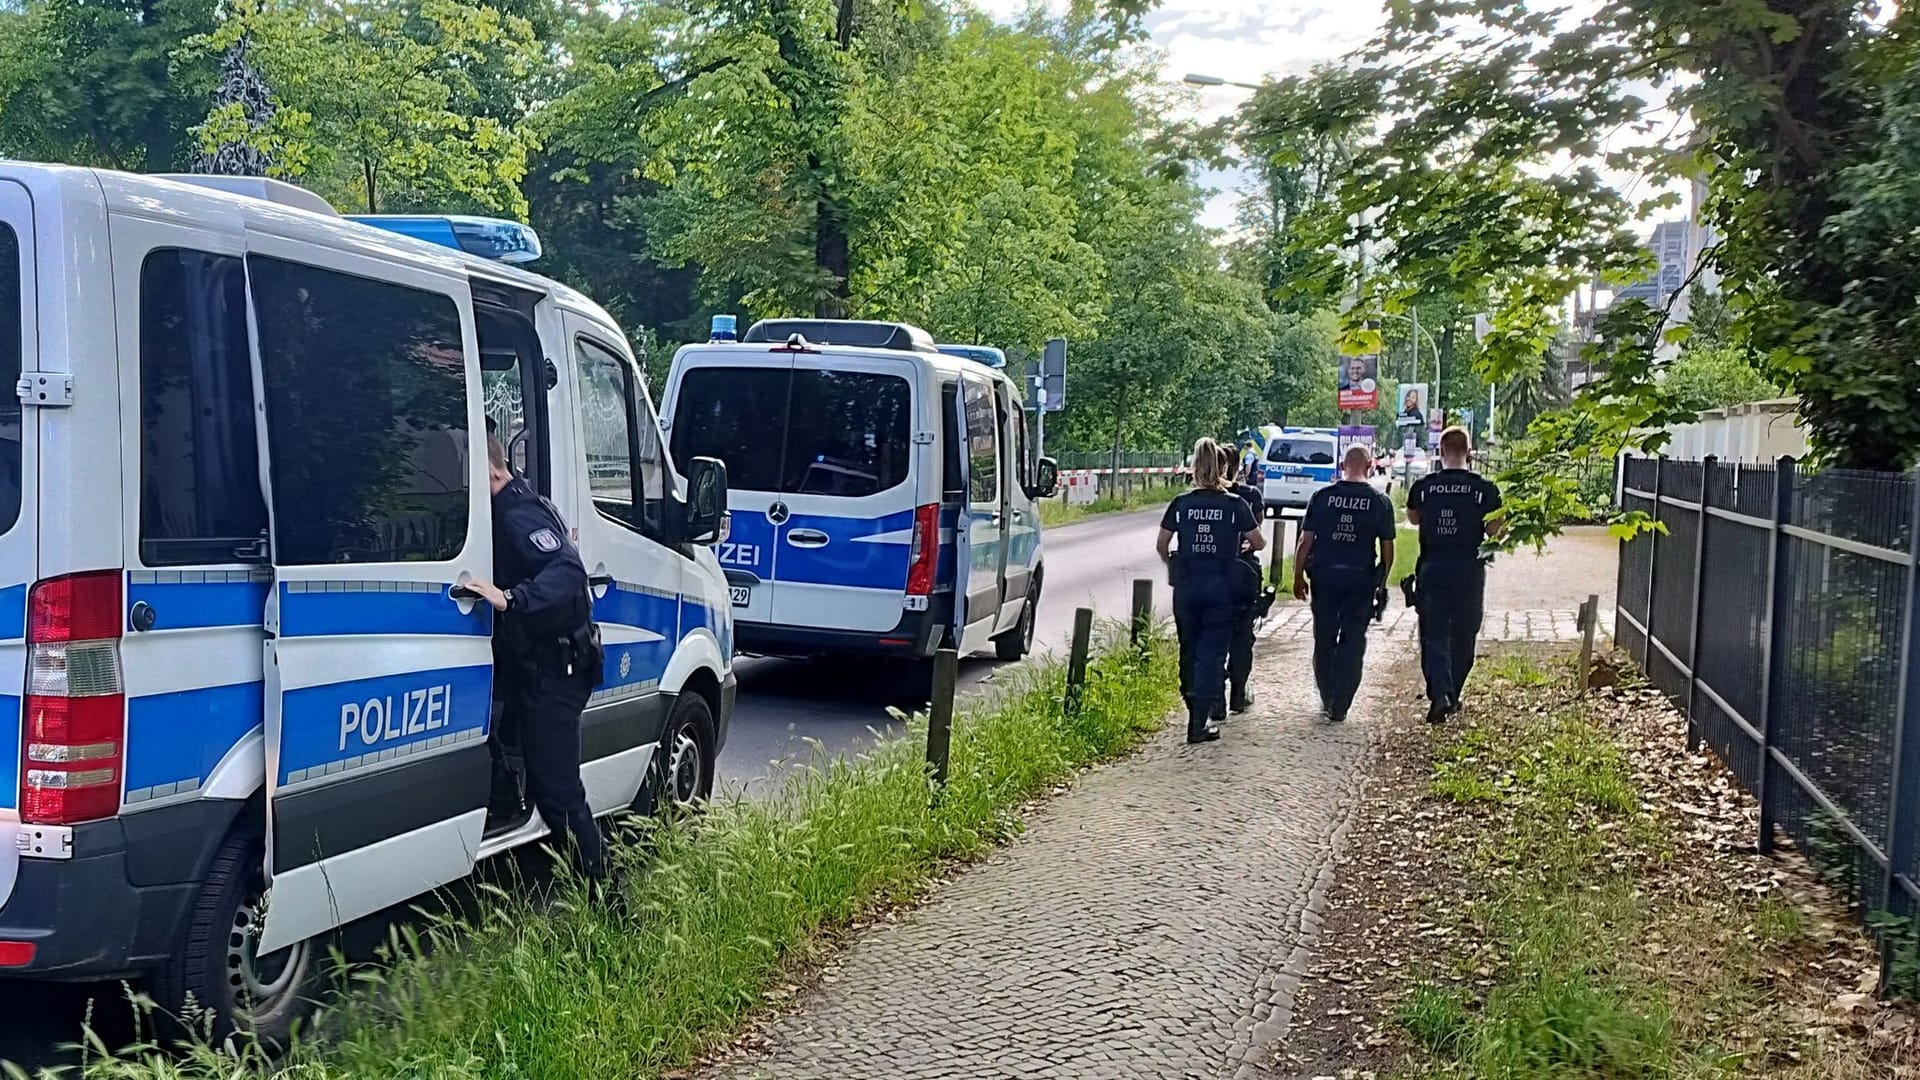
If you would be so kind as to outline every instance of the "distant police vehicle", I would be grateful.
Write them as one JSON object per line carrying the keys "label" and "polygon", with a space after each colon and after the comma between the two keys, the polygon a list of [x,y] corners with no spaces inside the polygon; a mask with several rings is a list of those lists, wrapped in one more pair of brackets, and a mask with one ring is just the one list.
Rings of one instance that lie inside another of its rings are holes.
{"label": "distant police vehicle", "polygon": [[721,316],[712,342],[678,350],[662,400],[675,458],[717,457],[729,467],[731,532],[721,549],[743,652],[778,655],[862,652],[926,657],[947,641],[966,653],[992,648],[1006,660],[1029,652],[1044,572],[1037,501],[1054,493],[1058,471],[1051,460],[1034,460],[1028,446],[1020,386],[990,363],[944,353],[923,330],[903,324],[795,319],[758,322],[734,343],[731,318]]}
{"label": "distant police vehicle", "polygon": [[530,232],[511,223],[441,218],[344,220],[306,191],[262,179],[156,177],[0,162],[0,378],[19,387],[0,408],[0,769],[0,960],[0,974],[56,980],[149,976],[152,993],[169,1010],[194,999],[228,1025],[284,1036],[321,961],[317,935],[470,874],[479,859],[539,839],[548,829],[521,799],[515,745],[495,727],[491,608],[462,584],[494,573],[486,430],[494,427],[523,475],[575,525],[607,654],[606,675],[585,715],[581,766],[590,804],[601,814],[707,792],[733,703],[731,614],[715,552],[724,513],[724,465],[691,461],[679,486],[626,338],[602,309],[563,286],[470,251],[523,260],[539,250]]}
{"label": "distant police vehicle", "polygon": [[1337,477],[1338,442],[1335,428],[1282,427],[1268,430],[1261,467],[1263,500],[1270,509],[1304,508],[1315,491],[1334,482]]}

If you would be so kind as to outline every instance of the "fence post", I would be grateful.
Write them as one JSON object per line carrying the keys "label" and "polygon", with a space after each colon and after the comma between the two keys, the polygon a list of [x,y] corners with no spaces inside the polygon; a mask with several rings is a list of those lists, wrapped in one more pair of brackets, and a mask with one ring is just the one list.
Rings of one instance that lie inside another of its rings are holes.
{"label": "fence post", "polygon": [[1072,715],[1078,712],[1085,683],[1090,651],[1090,640],[1093,616],[1093,610],[1084,606],[1076,609],[1070,648],[1067,678],[1065,707],[1068,714]]}
{"label": "fence post", "polygon": [[[1887,865],[1882,882],[1882,908],[1897,915],[1910,916],[1913,909],[1899,883],[1916,852],[1920,831],[1920,655],[1915,654],[1920,648],[1920,476],[1909,474],[1913,487],[1911,499],[1911,525],[1908,538],[1908,576],[1900,657],[1901,675],[1890,787],[1892,794],[1888,832]],[[1883,986],[1888,978],[1893,934],[1883,935]]]}
{"label": "fence post", "polygon": [[1277,514],[1273,518],[1268,575],[1269,583],[1279,589],[1282,563],[1285,557],[1284,549],[1287,536],[1286,519]]}
{"label": "fence post", "polygon": [[1702,581],[1709,516],[1707,509],[1711,479],[1718,464],[1717,455],[1707,455],[1701,462],[1696,531],[1696,546],[1693,555],[1693,594],[1691,601],[1690,637],[1687,658],[1688,685],[1686,708],[1686,744],[1689,752],[1698,750],[1701,741],[1700,728],[1696,718],[1696,708],[1699,678],[1699,647],[1701,639],[1701,617],[1705,592]]}
{"label": "fence post", "polygon": [[1795,464],[1791,456],[1783,456],[1777,460],[1774,476],[1774,502],[1770,532],[1766,604],[1763,624],[1765,631],[1762,646],[1762,686],[1758,727],[1761,735],[1760,760],[1755,793],[1759,808],[1759,834],[1756,847],[1760,854],[1771,855],[1773,851],[1773,806],[1769,780],[1772,770],[1772,734],[1775,703],[1780,693],[1783,632],[1785,600],[1789,585],[1785,571],[1786,534],[1781,530],[1790,517]]}
{"label": "fence post", "polygon": [[929,727],[925,758],[931,766],[935,785],[943,788],[948,774],[951,728],[957,679],[958,654],[954,648],[949,647],[937,650],[934,662],[934,683],[929,715]]}
{"label": "fence post", "polygon": [[[1660,532],[1655,528],[1648,531],[1649,547],[1646,628],[1640,665],[1642,672],[1649,672],[1655,632],[1655,619],[1657,572]],[[1652,509],[1653,520],[1657,524],[1659,519],[1663,481],[1665,454],[1655,457]]]}

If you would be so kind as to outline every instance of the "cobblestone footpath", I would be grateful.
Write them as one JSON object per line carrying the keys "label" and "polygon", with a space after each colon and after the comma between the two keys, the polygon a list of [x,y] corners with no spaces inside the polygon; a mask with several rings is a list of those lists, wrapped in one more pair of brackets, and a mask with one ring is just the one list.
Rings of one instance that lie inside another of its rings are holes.
{"label": "cobblestone footpath", "polygon": [[[1506,641],[1565,642],[1578,641],[1581,635],[1576,608],[1488,611],[1484,615],[1480,638],[1484,641]],[[1276,607],[1259,632],[1262,637],[1272,639],[1299,637],[1311,639],[1312,620],[1310,606],[1304,603],[1291,603]],[[1372,631],[1374,636],[1411,642],[1417,641],[1417,612],[1399,605],[1396,600]],[[1603,636],[1611,633],[1615,618],[1610,597],[1604,597],[1598,614],[1597,633]]]}
{"label": "cobblestone footpath", "polygon": [[1371,650],[1369,683],[1347,724],[1318,720],[1305,641],[1286,639],[1263,643],[1255,679],[1256,709],[1226,722],[1220,742],[1188,748],[1179,723],[1127,760],[1090,772],[1036,814],[1021,839],[942,886],[924,907],[852,944],[798,1008],[761,1033],[762,1056],[722,1074],[731,1078],[1101,1077],[1256,1078],[1288,1022],[1293,995],[1306,965],[1372,731],[1388,706],[1388,681],[1411,677],[1410,652],[1397,636],[1383,634]]}

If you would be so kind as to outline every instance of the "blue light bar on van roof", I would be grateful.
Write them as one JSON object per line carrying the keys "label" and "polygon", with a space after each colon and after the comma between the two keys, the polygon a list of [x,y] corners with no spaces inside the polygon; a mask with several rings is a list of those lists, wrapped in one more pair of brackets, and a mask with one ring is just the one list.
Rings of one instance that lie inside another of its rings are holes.
{"label": "blue light bar on van roof", "polygon": [[1006,362],[1005,353],[997,348],[987,346],[969,345],[937,344],[936,349],[941,353],[973,360],[993,369],[1004,369]]}
{"label": "blue light bar on van roof", "polygon": [[541,257],[542,247],[536,232],[528,225],[508,220],[460,215],[348,215],[349,220],[484,258],[512,264],[529,263]]}

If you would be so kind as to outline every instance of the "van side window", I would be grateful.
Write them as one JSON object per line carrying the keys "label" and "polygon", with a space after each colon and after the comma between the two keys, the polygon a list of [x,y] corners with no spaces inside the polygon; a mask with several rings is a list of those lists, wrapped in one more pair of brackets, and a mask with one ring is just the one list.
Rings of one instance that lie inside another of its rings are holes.
{"label": "van side window", "polygon": [[967,490],[964,478],[963,455],[965,451],[966,436],[959,408],[960,389],[957,382],[945,382],[941,388],[941,416],[940,427],[943,434],[943,494],[957,500],[966,498]]}
{"label": "van side window", "polygon": [[[13,228],[0,222],[0,385],[16,383],[20,377],[27,321],[24,309],[24,295],[20,244]],[[22,501],[22,404],[17,395],[0,395],[0,534],[9,531],[18,520]]]}
{"label": "van side window", "polygon": [[246,281],[240,257],[162,248],[147,255],[142,266],[139,302],[140,460],[140,559],[148,567],[265,561],[266,510],[260,488],[246,304]]}
{"label": "van side window", "polygon": [[581,338],[575,351],[587,476],[594,504],[602,514],[647,536],[664,537],[665,467],[657,424],[646,398],[637,391],[632,365],[612,350]]}
{"label": "van side window", "polygon": [[970,502],[977,504],[996,503],[1000,501],[997,445],[1000,435],[990,389],[972,378],[964,382],[964,395],[970,474]]}
{"label": "van side window", "polygon": [[457,305],[446,295],[257,255],[247,257],[258,327],[271,464],[275,559],[278,565],[444,561],[459,555],[467,540],[470,443],[464,342]]}

